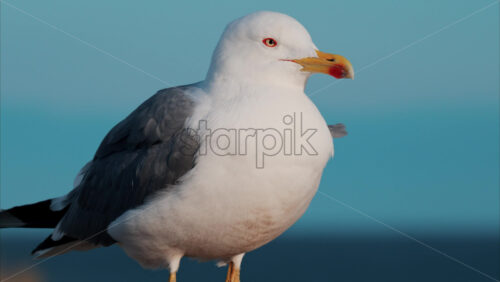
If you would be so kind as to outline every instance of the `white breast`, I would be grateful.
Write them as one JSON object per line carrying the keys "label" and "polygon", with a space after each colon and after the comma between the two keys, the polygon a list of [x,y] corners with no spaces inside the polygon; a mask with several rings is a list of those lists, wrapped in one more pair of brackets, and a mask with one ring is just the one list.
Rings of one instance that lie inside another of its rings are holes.
{"label": "white breast", "polygon": [[[333,154],[333,142],[325,122],[316,108],[304,93],[276,93],[270,92],[253,92],[234,100],[208,97],[198,109],[190,123],[191,128],[197,128],[200,120],[206,122],[206,127],[214,132],[217,128],[232,136],[232,130],[256,129],[257,138],[247,137],[246,142],[234,141],[225,144],[220,138],[218,147],[213,150],[214,140],[202,138],[206,151],[198,157],[196,166],[183,179],[182,183],[176,188],[158,196],[147,204],[122,216],[130,218],[126,223],[116,227],[110,233],[130,255],[146,266],[160,266],[165,263],[168,256],[179,252],[189,256],[207,259],[225,258],[255,249],[278,236],[295,222],[305,211],[316,191],[326,162]],[[285,144],[287,136],[297,130],[305,131],[310,129],[316,132],[308,139],[313,151],[307,145]],[[262,148],[263,144],[258,137],[259,133],[275,136],[278,131],[283,139],[282,150]],[[282,119],[289,115],[294,121],[288,124],[291,118]]]}

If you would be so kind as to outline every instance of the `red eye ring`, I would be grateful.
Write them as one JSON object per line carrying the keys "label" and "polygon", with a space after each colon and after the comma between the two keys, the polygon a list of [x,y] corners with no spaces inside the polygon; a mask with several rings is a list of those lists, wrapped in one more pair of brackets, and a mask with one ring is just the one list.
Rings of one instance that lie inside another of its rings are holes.
{"label": "red eye ring", "polygon": [[277,45],[277,41],[275,39],[271,38],[264,38],[262,42],[268,47],[276,47]]}

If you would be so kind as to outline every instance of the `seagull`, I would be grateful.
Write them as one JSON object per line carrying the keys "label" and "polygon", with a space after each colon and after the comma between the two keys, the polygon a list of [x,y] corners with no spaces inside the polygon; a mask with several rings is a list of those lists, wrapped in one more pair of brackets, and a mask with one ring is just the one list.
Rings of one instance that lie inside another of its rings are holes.
{"label": "seagull", "polygon": [[0,211],[0,227],[52,228],[53,232],[32,251],[36,257],[51,257],[75,250],[85,250],[117,244],[132,258],[146,268],[168,268],[170,272],[169,282],[175,282],[182,257],[217,261],[222,265],[228,265],[226,282],[239,282],[241,264],[244,254],[262,246],[280,235],[298,220],[305,211],[316,192],[326,163],[333,157],[333,139],[347,134],[342,124],[328,126],[318,109],[304,92],[308,78],[314,73],[324,73],[339,79],[355,77],[350,61],[342,56],[319,51],[305,28],[294,18],[277,12],[261,11],[247,15],[228,24],[215,49],[205,80],[192,84],[160,90],[110,130],[101,143],[92,160],[85,165],[75,178],[73,189],[64,196]]}

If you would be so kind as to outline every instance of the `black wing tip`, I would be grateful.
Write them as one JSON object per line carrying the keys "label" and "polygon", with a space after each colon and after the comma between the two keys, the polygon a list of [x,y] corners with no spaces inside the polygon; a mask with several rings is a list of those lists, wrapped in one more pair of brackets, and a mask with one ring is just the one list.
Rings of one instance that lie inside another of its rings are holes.
{"label": "black wing tip", "polygon": [[9,210],[0,210],[0,228],[11,228],[22,227],[26,226],[26,223],[14,215],[9,212]]}
{"label": "black wing tip", "polygon": [[28,228],[55,228],[55,227],[67,211],[67,207],[61,210],[55,211],[51,209],[52,199],[49,199],[35,203],[11,208],[7,210],[0,211],[0,228],[17,228],[21,227]]}
{"label": "black wing tip", "polygon": [[39,252],[50,249],[55,247],[73,242],[78,240],[74,238],[68,236],[64,236],[62,237],[58,240],[54,240],[52,239],[52,235],[49,235],[46,239],[39,244],[36,248],[32,250],[31,255],[35,255]]}

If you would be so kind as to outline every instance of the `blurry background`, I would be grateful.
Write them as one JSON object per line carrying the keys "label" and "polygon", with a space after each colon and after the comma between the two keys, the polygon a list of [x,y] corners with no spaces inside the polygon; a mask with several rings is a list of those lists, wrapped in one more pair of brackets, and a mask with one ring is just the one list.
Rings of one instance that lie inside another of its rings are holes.
{"label": "blurry background", "polygon": [[[257,10],[279,11],[295,17],[306,27],[321,50],[344,55],[351,61],[357,74],[355,81],[335,81],[331,77],[315,75],[310,80],[306,90],[329,123],[345,122],[350,135],[335,142],[335,157],[326,168],[320,190],[303,218],[276,241],[248,255],[243,266],[242,281],[494,281],[500,279],[499,204],[499,2],[495,0],[398,1],[394,0],[364,1],[197,1],[148,1],[37,1],[1,0],[1,192],[1,207],[5,208],[62,195],[70,190],[75,174],[92,156],[107,131],[159,88],[204,80],[212,51],[225,25],[231,20]],[[18,275],[10,281],[167,281],[168,272],[143,270],[116,247],[82,253],[73,253],[51,259],[33,268],[25,279]],[[2,230],[1,246],[2,278],[37,262],[29,258],[29,252],[49,231],[19,230]],[[225,269],[216,269],[212,263],[197,264],[186,260],[179,273],[179,281],[224,281]]]}

